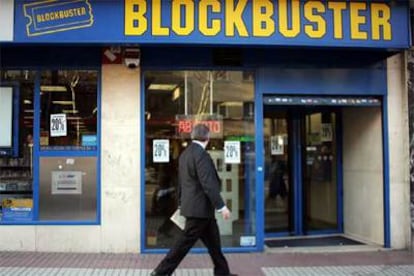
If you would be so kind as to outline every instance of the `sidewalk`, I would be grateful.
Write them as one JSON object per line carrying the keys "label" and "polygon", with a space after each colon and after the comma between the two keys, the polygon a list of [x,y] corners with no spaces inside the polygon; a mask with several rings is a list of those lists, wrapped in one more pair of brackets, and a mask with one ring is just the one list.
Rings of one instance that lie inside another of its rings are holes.
{"label": "sidewalk", "polygon": [[[233,273],[245,276],[268,275],[333,275],[337,276],[344,275],[414,275],[414,253],[407,251],[394,251],[390,251],[315,253],[276,252],[258,253],[230,253],[226,255]],[[86,253],[46,253],[24,252],[0,252],[0,275],[113,275],[137,275],[144,276],[148,275],[164,255],[154,254],[110,254],[104,253],[100,254]],[[208,254],[189,254],[176,271],[174,275],[181,276],[212,276],[212,265]]]}

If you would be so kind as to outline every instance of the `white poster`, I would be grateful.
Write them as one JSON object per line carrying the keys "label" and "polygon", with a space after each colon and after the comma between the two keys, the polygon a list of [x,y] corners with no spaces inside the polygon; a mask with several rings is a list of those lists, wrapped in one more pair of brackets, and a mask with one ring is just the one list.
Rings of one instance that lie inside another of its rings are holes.
{"label": "white poster", "polygon": [[156,139],[154,140],[153,141],[153,162],[156,163],[167,163],[170,161],[169,154],[170,150],[169,149],[169,140],[167,139]]}
{"label": "white poster", "polygon": [[271,136],[271,141],[270,139],[271,146],[270,144],[271,150],[271,155],[283,155],[284,153],[284,140],[282,135],[278,135],[274,136]]}
{"label": "white poster", "polygon": [[320,135],[322,143],[323,142],[331,142],[332,140],[333,133],[332,132],[332,124],[328,123],[326,124],[321,124],[321,130]]}
{"label": "white poster", "polygon": [[224,162],[227,164],[240,164],[241,162],[240,141],[225,141],[224,144]]}
{"label": "white poster", "polygon": [[52,171],[52,181],[51,194],[82,194],[82,171]]}
{"label": "white poster", "polygon": [[12,147],[12,133],[13,111],[13,89],[10,87],[0,87],[0,147]]}
{"label": "white poster", "polygon": [[50,136],[52,137],[56,137],[67,136],[67,122],[66,115],[65,113],[62,113],[58,114],[51,114],[50,117]]}

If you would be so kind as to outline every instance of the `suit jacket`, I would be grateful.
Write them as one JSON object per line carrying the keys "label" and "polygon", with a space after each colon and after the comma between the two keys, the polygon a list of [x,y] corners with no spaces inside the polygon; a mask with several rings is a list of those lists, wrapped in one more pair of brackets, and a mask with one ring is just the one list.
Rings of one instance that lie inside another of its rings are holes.
{"label": "suit jacket", "polygon": [[215,215],[215,210],[224,207],[224,202],[220,194],[221,187],[221,183],[212,159],[202,146],[196,143],[191,143],[183,152],[179,158],[179,166],[178,179],[179,183],[178,196],[179,206],[181,206],[181,214],[186,217],[205,218],[213,218]]}

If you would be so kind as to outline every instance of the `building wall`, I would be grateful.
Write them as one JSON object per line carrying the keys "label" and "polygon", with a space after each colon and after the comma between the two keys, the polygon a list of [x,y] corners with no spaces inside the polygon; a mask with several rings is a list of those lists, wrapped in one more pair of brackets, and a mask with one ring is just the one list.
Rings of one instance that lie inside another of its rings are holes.
{"label": "building wall", "polygon": [[410,244],[410,193],[409,170],[409,145],[408,102],[405,57],[403,53],[389,57],[387,64],[388,94],[388,104],[387,109],[388,113],[389,159],[390,167],[389,169],[390,191],[391,248],[408,248]]}
{"label": "building wall", "polygon": [[344,233],[365,242],[382,245],[384,244],[384,226],[383,203],[383,172],[382,129],[381,112],[380,108],[346,108],[343,112],[343,163]]}
{"label": "building wall", "polygon": [[101,190],[102,207],[101,247],[101,251],[108,252],[135,252],[139,251],[140,223],[140,153],[140,75],[139,70],[132,70],[123,65],[102,65],[102,113],[101,120],[102,124],[101,135]]}
{"label": "building wall", "polygon": [[0,41],[12,41],[13,39],[14,17],[14,0],[4,0],[0,1],[0,27],[1,25],[0,32]]}

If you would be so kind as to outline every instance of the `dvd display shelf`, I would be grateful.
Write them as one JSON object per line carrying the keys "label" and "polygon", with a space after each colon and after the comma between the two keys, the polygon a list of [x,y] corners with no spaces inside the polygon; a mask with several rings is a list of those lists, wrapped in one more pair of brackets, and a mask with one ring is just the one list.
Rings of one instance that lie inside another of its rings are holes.
{"label": "dvd display shelf", "polygon": [[24,165],[20,165],[16,164],[17,165],[0,165],[0,194],[31,194],[32,190],[32,170],[31,166]]}

